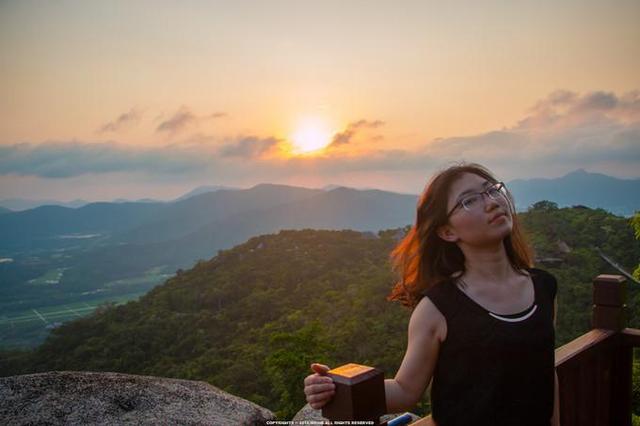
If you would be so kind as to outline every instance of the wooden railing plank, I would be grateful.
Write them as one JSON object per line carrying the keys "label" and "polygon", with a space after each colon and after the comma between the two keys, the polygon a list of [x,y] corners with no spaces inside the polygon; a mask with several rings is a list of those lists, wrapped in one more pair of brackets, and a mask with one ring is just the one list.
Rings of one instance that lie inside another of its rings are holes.
{"label": "wooden railing plank", "polygon": [[623,343],[627,346],[636,347],[640,347],[640,329],[626,328],[621,331],[623,338]]}
{"label": "wooden railing plank", "polygon": [[593,349],[599,344],[614,336],[616,332],[612,330],[602,329],[592,329],[592,330],[584,334],[555,350],[555,363],[556,367],[567,362],[571,359],[582,355],[583,353]]}
{"label": "wooden railing plank", "polygon": [[555,353],[555,362],[560,384],[560,402],[561,422],[564,426],[631,425],[630,409],[631,405],[631,388],[632,348],[640,345],[640,330],[625,328],[626,291],[625,278],[618,276],[601,275],[594,279],[592,330],[557,349]]}
{"label": "wooden railing plank", "polygon": [[624,335],[620,334],[619,339],[619,347],[612,356],[613,368],[611,380],[613,382],[611,387],[615,393],[611,398],[612,410],[612,419],[611,424],[618,425],[631,425],[632,379],[633,355],[633,347],[622,344]]}

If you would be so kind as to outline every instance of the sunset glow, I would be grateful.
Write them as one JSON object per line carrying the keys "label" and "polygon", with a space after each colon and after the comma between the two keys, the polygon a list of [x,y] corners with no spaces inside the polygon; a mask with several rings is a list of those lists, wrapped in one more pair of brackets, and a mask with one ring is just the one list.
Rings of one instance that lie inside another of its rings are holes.
{"label": "sunset glow", "polygon": [[301,154],[311,153],[324,148],[330,144],[331,140],[331,132],[326,124],[321,119],[311,118],[310,119],[306,119],[300,123],[292,136],[292,141],[294,145],[294,153]]}
{"label": "sunset glow", "polygon": [[624,178],[638,178],[640,141],[640,45],[640,1],[618,2],[614,8],[606,2],[434,2],[414,0],[403,2],[303,2],[288,0],[273,2],[156,2],[152,0],[95,2],[72,0],[61,3],[25,1],[0,2],[0,199],[76,200],[153,199],[172,200],[200,186],[250,187],[265,182],[317,187],[340,185],[420,194],[430,174],[455,161],[479,162],[505,180],[559,177],[578,169]]}

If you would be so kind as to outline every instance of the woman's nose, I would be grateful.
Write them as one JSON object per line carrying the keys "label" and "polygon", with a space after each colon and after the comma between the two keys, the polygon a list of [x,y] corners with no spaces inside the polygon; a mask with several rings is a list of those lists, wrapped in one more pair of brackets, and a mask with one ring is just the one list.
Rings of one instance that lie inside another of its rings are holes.
{"label": "woman's nose", "polygon": [[500,200],[495,199],[486,194],[487,193],[483,194],[483,198],[485,205],[485,209],[489,211],[496,207],[501,205],[499,201]]}

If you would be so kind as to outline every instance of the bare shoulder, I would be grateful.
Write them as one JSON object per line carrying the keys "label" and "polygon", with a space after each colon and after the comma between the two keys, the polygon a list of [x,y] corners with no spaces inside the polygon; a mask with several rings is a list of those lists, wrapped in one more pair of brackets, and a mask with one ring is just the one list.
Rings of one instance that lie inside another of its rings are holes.
{"label": "bare shoulder", "polygon": [[446,338],[446,320],[444,316],[431,300],[425,295],[419,302],[412,313],[409,324],[409,335],[414,335],[419,338],[423,338],[428,339],[436,337],[439,342],[443,342]]}

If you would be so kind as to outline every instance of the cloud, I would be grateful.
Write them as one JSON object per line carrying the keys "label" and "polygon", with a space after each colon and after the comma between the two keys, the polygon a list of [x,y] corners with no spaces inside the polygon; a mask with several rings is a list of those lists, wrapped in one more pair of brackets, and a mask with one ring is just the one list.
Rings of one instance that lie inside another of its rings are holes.
{"label": "cloud", "polygon": [[156,128],[156,132],[161,133],[166,133],[170,135],[173,135],[201,122],[215,119],[227,116],[227,114],[223,112],[218,112],[202,116],[197,116],[188,108],[183,106],[175,112],[171,117],[161,122]]}
{"label": "cloud", "polygon": [[269,153],[274,152],[276,147],[280,141],[277,139],[272,137],[268,138],[259,138],[250,136],[248,137],[244,137],[238,140],[223,146],[218,152],[223,157],[238,157],[248,159],[261,157]]}
{"label": "cloud", "polygon": [[640,168],[640,91],[634,91],[618,96],[611,92],[597,91],[582,95],[570,91],[563,90],[554,92],[534,105],[526,116],[510,127],[469,137],[440,139],[428,144],[425,148],[438,157],[444,159],[462,158],[472,161],[477,161],[501,170],[511,176],[544,176],[546,172],[557,174],[579,168],[587,168],[613,174],[637,175]]}
{"label": "cloud", "polygon": [[[159,178],[198,174],[230,182],[236,179],[262,181],[309,175],[332,180],[341,174],[363,173],[385,173],[396,176],[405,173],[428,176],[436,169],[452,162],[471,161],[486,165],[502,178],[558,176],[579,168],[620,176],[637,176],[640,164],[640,92],[636,91],[620,95],[604,92],[580,94],[565,90],[553,92],[533,105],[520,120],[501,129],[470,136],[443,138],[427,141],[418,149],[374,149],[370,147],[362,151],[334,149],[325,150],[318,155],[286,157],[280,154],[282,140],[272,136],[242,136],[219,145],[209,136],[201,134],[193,137],[192,142],[138,150],[114,143],[50,142],[39,144],[19,144],[0,147],[0,174],[34,175],[44,177],[65,177],[93,173],[126,172],[142,172]],[[333,139],[340,146],[348,145],[358,132],[383,126],[383,121],[358,120],[351,123]]]}
{"label": "cloud", "polygon": [[142,114],[133,107],[129,112],[123,113],[119,115],[116,119],[105,124],[100,127],[97,132],[100,133],[117,132],[131,126],[137,124],[140,120]]}
{"label": "cloud", "polygon": [[581,96],[574,92],[563,90],[553,92],[545,98],[537,102],[530,110],[530,114],[521,120],[514,128],[522,130],[535,130],[539,132],[545,130],[557,131],[564,128],[572,128],[586,126],[599,126],[605,123],[631,124],[640,122],[640,91],[631,91],[619,97],[612,92],[596,91]]}
{"label": "cloud", "polygon": [[152,174],[181,174],[202,170],[207,164],[202,152],[197,152],[169,147],[140,150],[134,150],[111,142],[91,143],[73,141],[69,142],[49,142],[41,144],[22,143],[8,146],[0,146],[0,175],[31,175],[50,178],[63,178],[87,174],[95,174],[126,171],[135,172],[144,172]]}
{"label": "cloud", "polygon": [[[489,167],[505,178],[559,175],[580,168],[616,175],[637,176],[640,169],[640,91],[634,91],[621,95],[600,91],[581,94],[566,90],[559,90],[535,103],[523,118],[512,125],[501,129],[464,137],[441,138],[427,142],[418,150],[393,149],[389,150],[371,150],[360,156],[337,155],[338,151],[331,152],[326,157],[298,159],[291,159],[286,165],[292,170],[302,169],[302,164],[330,176],[336,173],[355,171],[372,171],[388,172],[423,171],[431,173],[434,169],[459,161],[479,162]],[[358,129],[357,125],[348,127],[342,134],[349,135],[349,130]]]}
{"label": "cloud", "polygon": [[331,142],[328,146],[328,148],[334,148],[343,145],[349,144],[352,140],[361,130],[369,128],[377,128],[383,126],[384,122],[379,120],[369,121],[362,119],[348,124],[345,130],[334,135]]}

